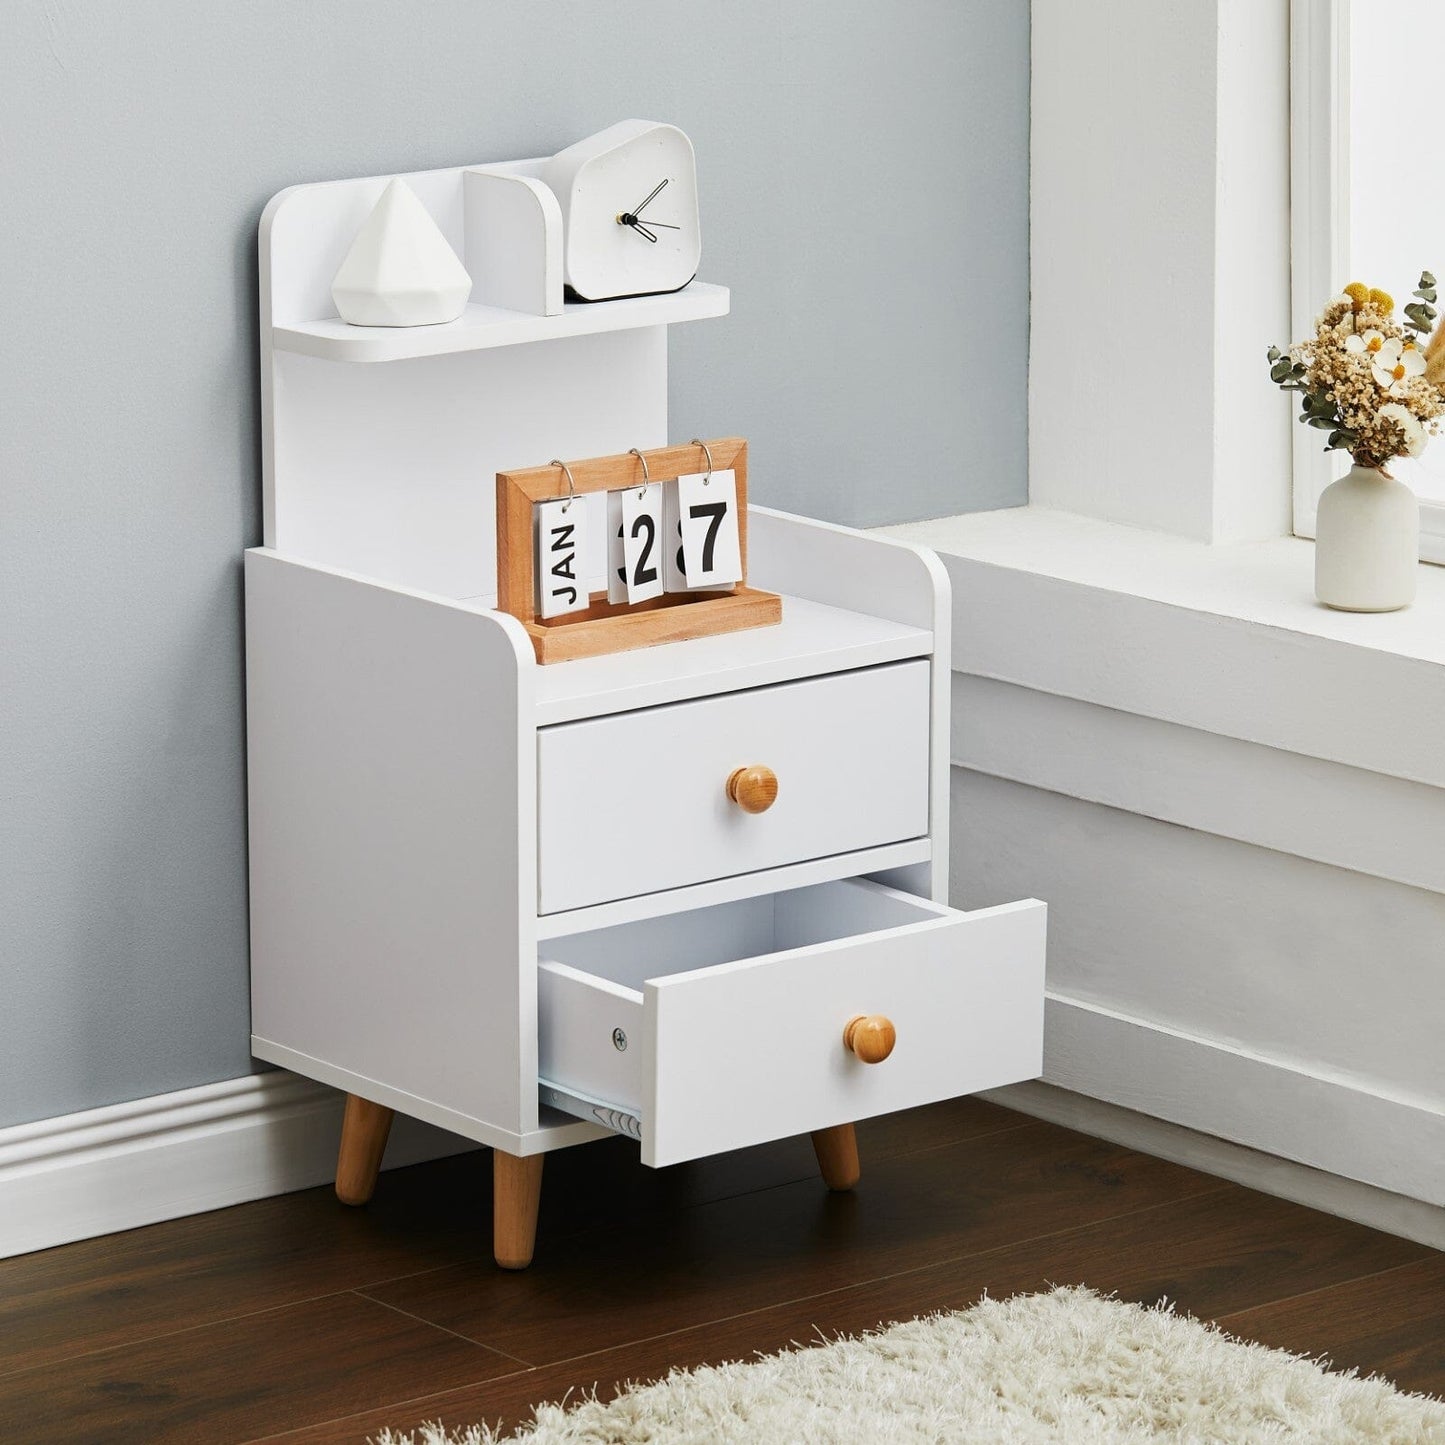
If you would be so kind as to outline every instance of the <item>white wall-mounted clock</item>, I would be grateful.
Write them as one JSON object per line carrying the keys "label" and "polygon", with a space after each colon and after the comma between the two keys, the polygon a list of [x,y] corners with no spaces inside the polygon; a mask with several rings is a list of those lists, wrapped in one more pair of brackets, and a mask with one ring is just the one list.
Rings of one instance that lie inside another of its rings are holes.
{"label": "white wall-mounted clock", "polygon": [[674,125],[627,119],[568,147],[548,161],[543,178],[557,198],[563,219],[564,280],[575,298],[591,301],[678,291],[696,276],[701,250],[695,159],[690,139]]}

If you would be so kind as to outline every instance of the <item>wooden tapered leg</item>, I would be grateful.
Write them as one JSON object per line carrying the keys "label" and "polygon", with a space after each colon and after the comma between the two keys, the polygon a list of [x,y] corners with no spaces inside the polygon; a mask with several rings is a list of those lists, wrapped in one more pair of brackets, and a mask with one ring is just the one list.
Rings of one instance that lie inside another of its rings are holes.
{"label": "wooden tapered leg", "polygon": [[849,1123],[815,1131],[810,1134],[822,1177],[830,1190],[839,1191],[851,1190],[859,1182],[860,1166],[854,1125]]}
{"label": "wooden tapered leg", "polygon": [[543,1153],[521,1158],[494,1149],[493,1156],[494,1256],[498,1267],[511,1270],[525,1269],[531,1264],[534,1251],[544,1159]]}
{"label": "wooden tapered leg", "polygon": [[349,1094],[346,1100],[337,1165],[335,1189],[338,1199],[345,1204],[358,1206],[367,1203],[373,1194],[393,1117],[393,1110]]}

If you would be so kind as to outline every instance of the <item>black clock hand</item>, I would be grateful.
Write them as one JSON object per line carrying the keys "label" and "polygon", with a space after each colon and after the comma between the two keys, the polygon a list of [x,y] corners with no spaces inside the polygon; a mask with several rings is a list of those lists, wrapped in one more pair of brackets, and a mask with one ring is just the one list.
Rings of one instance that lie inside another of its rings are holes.
{"label": "black clock hand", "polygon": [[616,219],[618,223],[630,226],[651,243],[656,243],[658,239],[652,228],[667,229],[681,229],[678,225],[649,220],[644,224],[641,214],[669,182],[670,178],[663,178],[633,211],[620,212]]}
{"label": "black clock hand", "polygon": [[640,204],[633,208],[632,214],[639,216],[668,183],[670,178],[664,178],[648,195]]}
{"label": "black clock hand", "polygon": [[656,243],[658,238],[650,228],[654,227],[670,229],[680,229],[679,226],[668,223],[662,223],[650,220],[644,224],[637,216],[629,212],[625,212],[618,215],[617,220],[619,224],[630,226],[652,243]]}

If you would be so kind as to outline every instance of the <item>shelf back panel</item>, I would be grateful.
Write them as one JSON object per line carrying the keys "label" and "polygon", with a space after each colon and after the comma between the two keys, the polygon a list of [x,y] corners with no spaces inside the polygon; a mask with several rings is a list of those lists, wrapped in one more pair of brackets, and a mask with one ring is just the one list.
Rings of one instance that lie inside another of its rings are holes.
{"label": "shelf back panel", "polygon": [[[273,483],[266,542],[288,555],[453,598],[495,593],[495,473],[544,463],[553,457],[569,459],[663,445],[667,441],[666,327],[654,327],[376,365],[346,365],[290,353],[274,354]],[[593,530],[598,553],[588,570],[601,579],[601,522]]]}

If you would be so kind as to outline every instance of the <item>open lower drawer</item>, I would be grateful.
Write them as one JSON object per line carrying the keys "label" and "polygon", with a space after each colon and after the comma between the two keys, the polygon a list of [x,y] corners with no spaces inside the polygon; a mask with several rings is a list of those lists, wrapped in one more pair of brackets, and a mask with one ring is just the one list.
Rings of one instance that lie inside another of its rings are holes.
{"label": "open lower drawer", "polygon": [[[1030,900],[972,912],[957,911],[873,882],[852,878],[548,940],[539,963],[539,1070],[542,1102],[640,1139],[644,1163],[660,1166],[1034,1077],[1041,1071],[1046,905]],[[883,1062],[865,1065],[844,1045],[845,1026],[857,1015],[885,1015],[896,1028],[896,1047]]]}

